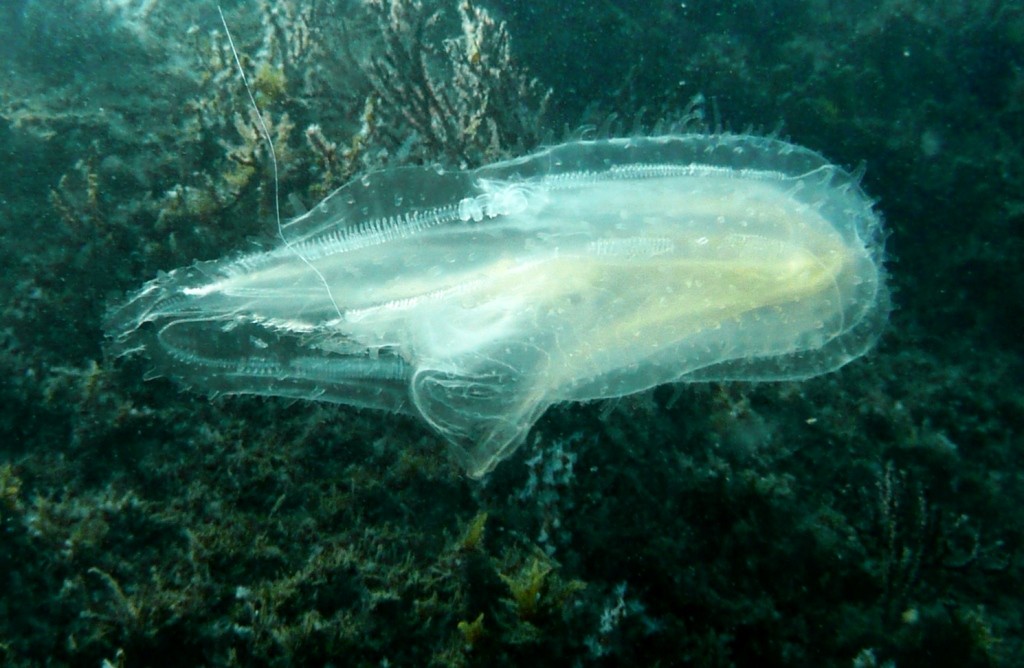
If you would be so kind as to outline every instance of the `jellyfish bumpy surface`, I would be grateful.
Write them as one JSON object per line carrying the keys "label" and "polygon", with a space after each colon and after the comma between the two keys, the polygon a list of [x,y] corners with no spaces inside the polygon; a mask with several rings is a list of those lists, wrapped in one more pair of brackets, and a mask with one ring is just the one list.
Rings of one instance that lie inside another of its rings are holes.
{"label": "jellyfish bumpy surface", "polygon": [[481,477],[513,452],[552,403],[622,396],[666,383],[723,380],[799,379],[834,370],[869,350],[888,317],[882,223],[855,177],[810,150],[770,137],[694,134],[568,142],[523,157],[464,172],[412,166],[375,173],[342,187],[304,215],[283,225],[279,245],[271,250],[179,268],[148,283],[108,317],[107,330],[118,353],[144,350],[159,373],[216,394],[258,394],[328,401],[419,416],[449,442],[470,477]]}

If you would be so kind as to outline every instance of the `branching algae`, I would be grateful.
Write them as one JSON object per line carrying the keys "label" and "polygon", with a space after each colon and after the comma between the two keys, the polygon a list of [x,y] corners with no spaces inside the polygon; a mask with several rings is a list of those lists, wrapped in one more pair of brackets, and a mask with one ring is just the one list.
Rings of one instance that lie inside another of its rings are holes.
{"label": "branching algae", "polygon": [[885,323],[890,305],[883,272],[883,226],[855,178],[814,152],[774,138],[734,135],[677,135],[571,142],[471,171],[403,167],[370,175],[336,190],[310,212],[283,225],[282,244],[272,250],[177,269],[150,282],[110,316],[106,326],[118,353],[145,350],[157,371],[215,393],[269,395],[328,401],[419,416],[449,442],[471,477],[481,477],[514,452],[540,415],[554,402],[617,397],[669,382],[803,378],[836,369],[869,350]]}

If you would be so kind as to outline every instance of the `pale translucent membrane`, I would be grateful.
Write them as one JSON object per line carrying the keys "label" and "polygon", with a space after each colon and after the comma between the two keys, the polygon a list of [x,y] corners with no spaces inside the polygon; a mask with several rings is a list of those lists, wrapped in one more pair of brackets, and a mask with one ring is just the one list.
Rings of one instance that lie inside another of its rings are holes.
{"label": "pale translucent membrane", "polygon": [[687,135],[572,142],[466,173],[422,168],[391,169],[348,184],[304,216],[285,225],[287,243],[271,251],[181,268],[152,281],[110,317],[107,327],[121,353],[144,348],[157,371],[216,393],[246,393],[315,399],[419,415],[451,443],[470,476],[480,477],[517,449],[538,417],[553,403],[622,396],[668,382],[805,378],[838,368],[868,351],[886,322],[890,302],[884,281],[882,224],[854,177],[811,151],[776,139],[737,135]]}

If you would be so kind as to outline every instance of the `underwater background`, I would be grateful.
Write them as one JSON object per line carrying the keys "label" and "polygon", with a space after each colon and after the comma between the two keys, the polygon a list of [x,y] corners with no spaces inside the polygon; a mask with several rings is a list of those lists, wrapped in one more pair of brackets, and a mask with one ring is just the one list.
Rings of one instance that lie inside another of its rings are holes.
{"label": "underwater background", "polygon": [[325,404],[242,397],[212,399],[162,378],[146,381],[147,360],[105,356],[104,314],[160,271],[274,242],[273,171],[213,3],[193,0],[5,0],[0,6],[0,571],[0,664],[12,666],[516,666],[1024,666],[1024,359],[1024,3],[993,0],[735,0],[559,0],[238,0],[221,4],[276,145],[285,215],[295,215],[353,177],[400,164],[472,168],[569,137],[654,133],[666,127],[778,134],[853,170],[866,164],[863,186],[885,217],[895,310],[876,349],[836,373],[802,382],[673,385],[612,401],[556,406],[540,420],[522,450],[481,483],[464,478],[438,438],[413,419]]}

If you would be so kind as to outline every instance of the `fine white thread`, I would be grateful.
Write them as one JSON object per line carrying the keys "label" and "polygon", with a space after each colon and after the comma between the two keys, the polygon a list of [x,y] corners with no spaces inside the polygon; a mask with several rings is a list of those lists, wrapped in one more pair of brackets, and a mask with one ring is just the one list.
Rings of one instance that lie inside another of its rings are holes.
{"label": "fine white thread", "polygon": [[343,318],[341,310],[334,297],[329,285],[321,272],[300,252],[294,248],[284,235],[280,213],[279,190],[279,174],[275,148],[270,134],[260,109],[255,99],[242,66],[229,29],[221,7],[218,4],[218,10],[238,71],[251,104],[258,120],[262,135],[269,148],[274,178],[274,198],[275,214],[278,234],[283,244],[310,268],[316,275],[323,286],[339,318]]}

